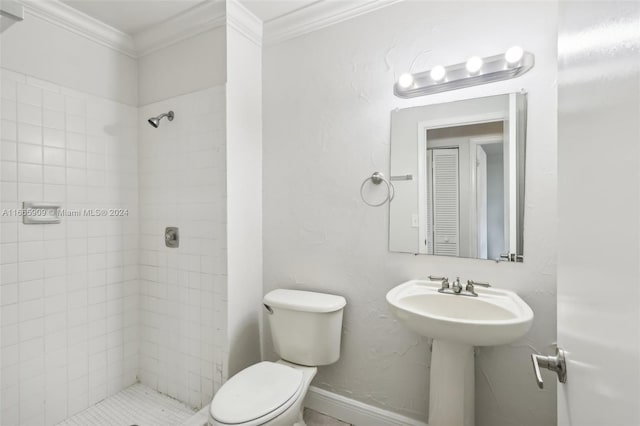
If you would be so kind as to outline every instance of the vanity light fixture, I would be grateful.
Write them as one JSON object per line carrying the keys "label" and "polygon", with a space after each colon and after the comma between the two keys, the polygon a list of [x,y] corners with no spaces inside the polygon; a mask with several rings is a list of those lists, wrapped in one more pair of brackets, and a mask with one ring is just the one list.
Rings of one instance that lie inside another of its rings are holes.
{"label": "vanity light fixture", "polygon": [[410,88],[413,85],[414,81],[413,75],[409,73],[404,73],[399,77],[398,82],[399,87],[406,89]]}
{"label": "vanity light fixture", "polygon": [[438,82],[443,81],[446,75],[446,70],[443,66],[439,65],[433,68],[432,68],[430,72],[430,76],[434,81]]}
{"label": "vanity light fixture", "polygon": [[471,74],[477,74],[480,70],[482,68],[483,62],[482,58],[481,58],[477,56],[472,56],[474,57],[469,58],[466,63],[466,67],[467,71]]}
{"label": "vanity light fixture", "polygon": [[517,65],[522,59],[524,55],[524,50],[519,46],[513,46],[506,51],[505,56],[505,61],[511,66]]}
{"label": "vanity light fixture", "polygon": [[465,62],[444,67],[439,65],[427,71],[412,74],[406,73],[401,75],[398,81],[394,86],[394,94],[401,98],[409,98],[421,96],[483,84],[515,78],[528,72],[534,65],[534,55],[518,46],[512,46],[505,53],[483,58],[473,56]]}

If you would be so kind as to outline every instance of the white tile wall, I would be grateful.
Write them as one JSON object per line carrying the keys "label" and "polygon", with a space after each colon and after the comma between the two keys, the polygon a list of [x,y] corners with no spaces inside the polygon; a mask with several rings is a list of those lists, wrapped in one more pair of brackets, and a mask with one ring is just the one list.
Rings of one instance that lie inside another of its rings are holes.
{"label": "white tile wall", "polygon": [[1,234],[0,254],[1,296],[2,406],[0,425],[50,425],[78,412],[135,382],[138,362],[138,250],[137,109],[68,89],[2,69],[1,103],[0,205],[2,209],[19,208],[22,201],[58,201],[67,209],[100,208],[126,208],[130,215],[123,217],[65,217],[59,225],[25,225],[15,216],[0,216]]}
{"label": "white tile wall", "polygon": [[[220,86],[140,107],[139,129],[140,223],[140,379],[144,384],[198,408],[208,403],[223,380],[223,348],[226,338],[226,212],[225,89]],[[180,247],[173,250],[164,246],[164,229],[168,226],[178,226],[180,231]],[[170,110],[174,110],[175,118],[171,123],[164,119],[156,130],[146,123],[147,119]]]}

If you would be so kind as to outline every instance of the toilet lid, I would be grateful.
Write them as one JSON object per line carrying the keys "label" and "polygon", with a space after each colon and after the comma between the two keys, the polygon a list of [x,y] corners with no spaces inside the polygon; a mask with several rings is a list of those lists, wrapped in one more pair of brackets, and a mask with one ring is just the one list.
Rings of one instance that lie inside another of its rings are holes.
{"label": "toilet lid", "polygon": [[265,416],[281,407],[291,400],[297,394],[303,383],[303,375],[302,371],[280,364],[269,362],[261,362],[245,369],[238,373],[226,382],[215,395],[211,404],[210,411],[213,418],[220,423],[231,424],[245,423]]}

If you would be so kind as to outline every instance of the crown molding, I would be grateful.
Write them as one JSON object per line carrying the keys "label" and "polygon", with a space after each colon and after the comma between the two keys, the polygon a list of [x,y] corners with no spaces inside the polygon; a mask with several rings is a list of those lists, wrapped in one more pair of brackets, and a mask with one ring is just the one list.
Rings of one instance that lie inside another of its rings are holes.
{"label": "crown molding", "polygon": [[138,57],[144,56],[209,30],[219,27],[223,27],[226,22],[226,10],[224,1],[205,1],[173,17],[168,20],[137,33],[133,37],[134,42]]}
{"label": "crown molding", "polygon": [[57,0],[16,0],[24,6],[25,12],[132,58],[141,57],[201,33],[227,24],[259,46],[275,44],[369,13],[396,3],[403,0],[363,0],[356,3],[330,0],[319,0],[307,6],[264,23],[237,0],[223,0],[205,1],[182,13],[164,22],[132,35],[127,34],[73,8]]}
{"label": "crown molding", "polygon": [[57,26],[130,57],[135,58],[141,57],[211,29],[225,26],[226,20],[225,1],[205,1],[170,19],[133,35],[133,36],[112,27],[57,0],[17,0],[24,7],[25,13],[29,14]]}
{"label": "crown molding", "polygon": [[26,13],[58,26],[99,44],[112,49],[133,58],[137,56],[133,38],[129,35],[85,14],[57,0],[18,0],[24,7]]}
{"label": "crown molding", "polygon": [[264,26],[264,38],[266,46],[275,44],[304,35],[341,22],[366,14],[402,1],[403,0],[364,0],[356,3],[340,1],[320,0],[305,7],[266,22]]}
{"label": "crown molding", "polygon": [[252,42],[259,46],[262,46],[263,34],[263,22],[237,0],[227,0],[227,22],[228,26],[236,30]]}

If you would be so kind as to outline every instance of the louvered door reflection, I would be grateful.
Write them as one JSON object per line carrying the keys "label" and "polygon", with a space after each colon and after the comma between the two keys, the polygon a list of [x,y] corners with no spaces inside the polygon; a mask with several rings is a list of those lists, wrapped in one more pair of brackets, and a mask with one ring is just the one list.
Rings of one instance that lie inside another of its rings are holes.
{"label": "louvered door reflection", "polygon": [[434,255],[459,256],[459,172],[458,149],[455,149],[433,149],[432,154],[432,179],[433,227]]}

